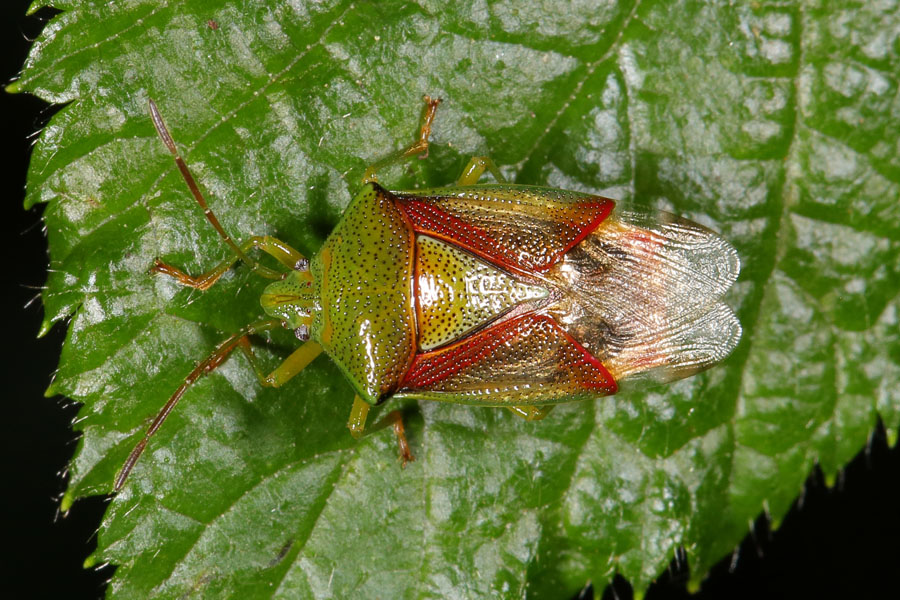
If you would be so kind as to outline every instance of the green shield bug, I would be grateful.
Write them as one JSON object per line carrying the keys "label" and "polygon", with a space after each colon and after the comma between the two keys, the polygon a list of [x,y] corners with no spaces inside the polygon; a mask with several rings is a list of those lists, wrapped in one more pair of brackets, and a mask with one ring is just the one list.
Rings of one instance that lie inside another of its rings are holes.
{"label": "green shield bug", "polygon": [[[453,186],[413,191],[388,191],[376,182],[379,168],[427,153],[431,126],[440,100],[428,97],[417,142],[367,168],[362,187],[318,253],[309,260],[285,243],[269,236],[254,236],[239,245],[225,232],[209,207],[174,143],[155,104],[150,100],[151,119],[205,216],[232,251],[232,257],[206,273],[195,277],[157,259],[151,271],[176,278],[182,284],[205,291],[239,259],[263,276],[274,280],[260,296],[266,318],[251,324],[226,339],[189,374],[155,418],[126,461],[114,484],[118,491],[149,442],[191,384],[216,368],[237,348],[257,367],[247,336],[281,327],[292,329],[304,343],[268,375],[257,369],[262,386],[282,386],[323,351],[339,366],[356,392],[348,425],[353,436],[363,436],[368,409],[393,397],[504,407],[529,420],[542,419],[555,404],[610,395],[641,382],[665,382],[686,377],[718,363],[730,354],[741,337],[740,323],[721,299],[737,277],[741,265],[736,250],[719,235],[694,222],[667,213],[619,209],[613,200],[591,194],[507,183],[490,158],[474,157]],[[393,411],[369,431],[393,425],[403,461],[412,460],[399,411]],[[264,266],[247,254],[253,249],[263,250],[284,266],[280,271]],[[497,183],[477,184],[486,170]]]}

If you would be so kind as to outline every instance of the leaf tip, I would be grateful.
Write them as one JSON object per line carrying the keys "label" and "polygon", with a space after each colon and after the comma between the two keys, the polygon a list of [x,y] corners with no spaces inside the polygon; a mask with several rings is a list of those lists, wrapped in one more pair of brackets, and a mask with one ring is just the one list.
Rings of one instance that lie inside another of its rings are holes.
{"label": "leaf tip", "polygon": [[52,328],[53,324],[52,320],[45,316],[42,320],[39,330],[36,337],[40,338],[44,337]]}
{"label": "leaf tip", "polygon": [[887,443],[889,448],[893,448],[896,447],[898,439],[898,429],[888,429],[886,432]]}
{"label": "leaf tip", "polygon": [[83,563],[83,568],[86,569],[90,569],[96,565],[97,563],[96,558],[92,555],[86,558]]}
{"label": "leaf tip", "polygon": [[23,89],[21,82],[21,80],[16,80],[6,85],[4,89],[5,92],[11,94],[16,94],[20,93]]}
{"label": "leaf tip", "polygon": [[695,575],[688,580],[686,587],[687,592],[691,595],[697,594],[700,590],[702,582],[702,577]]}
{"label": "leaf tip", "polygon": [[831,489],[835,487],[837,478],[837,472],[833,472],[829,473],[824,473],[824,481],[827,488]]}
{"label": "leaf tip", "polygon": [[30,16],[39,11],[42,7],[46,5],[46,0],[36,0],[27,8],[25,15]]}
{"label": "leaf tip", "polygon": [[23,203],[24,210],[29,211],[36,203],[37,205],[38,200],[35,200],[30,193],[27,193],[26,197]]}
{"label": "leaf tip", "polygon": [[61,500],[60,505],[60,512],[64,514],[68,512],[74,502],[75,498],[73,494],[69,488],[64,494]]}

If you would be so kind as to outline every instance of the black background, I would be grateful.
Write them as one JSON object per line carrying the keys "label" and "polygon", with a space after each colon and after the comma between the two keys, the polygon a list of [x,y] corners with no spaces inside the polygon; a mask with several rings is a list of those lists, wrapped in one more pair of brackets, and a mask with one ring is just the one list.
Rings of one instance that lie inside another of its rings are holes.
{"label": "black background", "polygon": [[[46,278],[46,242],[38,209],[22,210],[27,162],[35,136],[54,110],[33,96],[0,93],[0,121],[5,152],[2,161],[5,211],[4,228],[3,280],[6,284],[4,330],[4,417],[2,431],[4,478],[3,540],[8,556],[0,562],[4,572],[0,584],[0,596],[7,598],[67,597],[73,599],[102,597],[113,568],[83,570],[81,564],[96,545],[95,533],[107,500],[99,497],[78,501],[67,516],[58,515],[57,508],[65,483],[62,473],[75,448],[75,437],[68,425],[78,410],[64,399],[42,396],[58,359],[64,332],[59,326],[41,340],[35,339],[42,313],[39,301],[29,304]],[[770,533],[765,518],[757,519],[754,535],[746,537],[734,557],[727,557],[713,570],[696,599],[773,598],[900,598],[900,449],[888,450],[883,430],[878,428],[869,447],[847,467],[836,489],[826,489],[818,472],[810,476],[801,506],[796,503],[779,530]],[[25,18],[26,0],[4,0],[0,12],[0,85],[16,78],[31,43],[53,12],[46,10]],[[673,565],[648,592],[646,599],[685,598],[686,569]],[[629,585],[619,577],[603,598],[631,598]],[[593,597],[589,587],[579,597]]]}

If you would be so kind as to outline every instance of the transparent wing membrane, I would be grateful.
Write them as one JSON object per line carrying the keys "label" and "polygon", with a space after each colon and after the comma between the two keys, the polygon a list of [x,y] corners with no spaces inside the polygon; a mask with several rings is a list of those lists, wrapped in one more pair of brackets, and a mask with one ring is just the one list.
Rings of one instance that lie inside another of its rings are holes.
{"label": "transparent wing membrane", "polygon": [[728,356],[740,340],[741,328],[733,312],[719,300],[736,279],[740,268],[739,256],[730,244],[715,233],[697,224],[666,213],[616,212],[547,274],[561,292],[561,298],[547,309],[566,331],[597,356],[625,389],[640,381],[664,382],[686,377],[711,366]]}

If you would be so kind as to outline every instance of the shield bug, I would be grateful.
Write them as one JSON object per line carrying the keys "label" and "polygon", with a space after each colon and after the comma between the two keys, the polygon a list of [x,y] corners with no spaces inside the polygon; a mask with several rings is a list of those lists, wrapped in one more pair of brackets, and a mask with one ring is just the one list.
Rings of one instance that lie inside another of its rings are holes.
{"label": "shield bug", "polygon": [[[221,227],[176,147],[154,102],[149,102],[152,121],[204,214],[232,252],[232,257],[205,274],[193,277],[159,259],[150,271],[174,277],[182,284],[205,291],[240,259],[262,276],[274,279],[260,297],[266,317],[227,338],[185,378],[137,444],[114,482],[118,491],[149,441],[193,381],[216,368],[237,348],[256,366],[248,335],[283,327],[293,330],[304,343],[267,376],[257,367],[262,385],[282,386],[323,351],[341,368],[356,393],[348,425],[353,436],[363,436],[368,409],[393,397],[504,407],[529,420],[542,419],[555,404],[610,395],[641,382],[665,382],[686,377],[720,362],[734,349],[741,335],[740,323],[721,299],[737,277],[740,265],[736,250],[724,239],[700,224],[663,212],[618,209],[613,200],[591,194],[507,183],[490,158],[474,157],[453,186],[413,191],[389,191],[376,182],[379,168],[427,153],[431,127],[439,102],[427,97],[419,137],[414,144],[372,165],[365,173],[363,185],[318,253],[310,261],[283,241],[267,236],[253,236],[239,246]],[[371,429],[393,425],[404,462],[411,459],[399,411],[393,411]],[[263,266],[247,253],[260,249],[282,264],[281,271]],[[477,183],[486,170],[497,183]]]}

